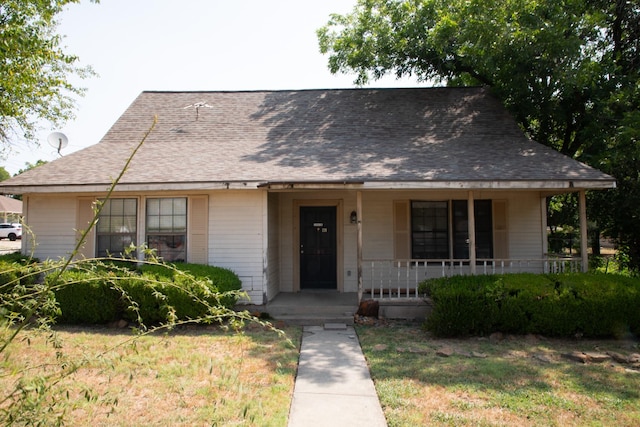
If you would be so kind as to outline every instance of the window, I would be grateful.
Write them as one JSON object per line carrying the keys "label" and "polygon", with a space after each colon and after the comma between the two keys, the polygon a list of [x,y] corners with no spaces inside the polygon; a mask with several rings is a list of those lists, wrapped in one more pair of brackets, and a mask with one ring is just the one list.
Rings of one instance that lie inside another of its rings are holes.
{"label": "window", "polygon": [[136,245],[137,225],[137,199],[108,199],[103,202],[104,204],[99,216],[98,222],[96,228],[96,236],[97,256],[101,257],[110,256],[123,256],[125,251],[131,244]]}
{"label": "window", "polygon": [[[413,259],[465,259],[469,259],[468,220],[468,208],[466,200],[455,200],[450,202],[446,201],[411,201],[411,250]],[[476,257],[480,259],[492,258],[493,250],[492,200],[475,200],[474,205],[476,237]]]}
{"label": "window", "polygon": [[159,257],[166,261],[186,261],[186,255],[187,211],[187,198],[149,198],[146,203],[146,232],[147,244],[149,248],[154,249]]}
{"label": "window", "polygon": [[449,258],[448,217],[448,202],[432,201],[413,201],[411,207],[411,227],[412,259],[444,259]]}

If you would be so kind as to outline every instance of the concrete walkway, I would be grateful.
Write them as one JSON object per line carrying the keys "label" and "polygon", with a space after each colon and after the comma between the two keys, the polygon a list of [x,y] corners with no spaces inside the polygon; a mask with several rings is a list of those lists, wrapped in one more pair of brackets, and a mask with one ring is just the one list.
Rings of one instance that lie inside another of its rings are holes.
{"label": "concrete walkway", "polygon": [[352,427],[365,426],[370,427],[387,426],[363,353],[353,327],[340,324],[325,324],[325,326],[304,326],[301,351],[288,426],[293,427],[325,426],[336,427],[348,426]]}

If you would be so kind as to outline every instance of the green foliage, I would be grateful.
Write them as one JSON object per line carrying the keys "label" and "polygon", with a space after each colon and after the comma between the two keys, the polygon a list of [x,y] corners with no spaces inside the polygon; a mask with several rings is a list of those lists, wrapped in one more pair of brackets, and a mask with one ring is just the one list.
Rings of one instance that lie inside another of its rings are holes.
{"label": "green foliage", "polygon": [[47,284],[55,293],[55,298],[60,307],[61,314],[57,321],[61,323],[104,323],[120,319],[124,319],[142,325],[154,325],[194,319],[204,319],[217,314],[220,309],[230,309],[237,301],[241,284],[239,278],[230,270],[211,266],[191,264],[163,264],[147,263],[137,268],[135,262],[115,261],[107,263],[97,262],[66,271],[59,275],[48,275]]}
{"label": "green foliage", "polygon": [[26,318],[32,311],[41,316],[55,314],[56,310],[55,305],[52,300],[52,294],[38,284],[40,276],[35,260],[25,257],[18,253],[0,255],[0,325],[4,319],[12,325]]}
{"label": "green foliage", "polygon": [[[212,292],[221,293],[236,291],[240,290],[242,284],[239,278],[233,271],[224,268],[199,264],[179,263],[172,265],[172,268],[168,268],[164,265],[143,264],[140,268],[141,272],[152,273],[158,276],[165,276],[175,281],[179,281],[185,278],[179,272],[184,272],[193,276],[206,279],[211,282],[206,285]],[[218,302],[226,307],[232,307],[236,302],[236,297],[224,297]]]}
{"label": "green foliage", "polygon": [[115,320],[118,314],[119,304],[119,293],[114,289],[110,287],[108,281],[104,281],[83,271],[68,270],[56,278],[56,283],[48,283],[50,287],[54,289],[55,299],[60,308],[60,315],[55,321],[62,323],[100,324]]}
{"label": "green foliage", "polygon": [[18,171],[16,175],[22,174],[23,173],[34,168],[41,166],[48,163],[47,161],[40,159],[38,160],[37,160],[35,164],[33,164],[29,162],[25,162],[25,166]]}
{"label": "green foliage", "polygon": [[3,167],[0,167],[0,181],[3,181],[9,179],[11,176],[9,172]]}
{"label": "green foliage", "polygon": [[640,334],[640,315],[637,309],[640,304],[640,281],[626,276],[599,274],[576,274],[540,275],[526,274],[475,276],[459,276],[427,280],[420,284],[420,290],[430,296],[434,303],[434,310],[427,320],[427,328],[438,336],[486,335],[495,332],[519,334],[541,334],[551,336],[571,337],[577,335],[588,337],[619,337],[629,333]]}
{"label": "green foliage", "polygon": [[73,96],[82,94],[83,90],[72,85],[67,79],[70,74],[83,78],[93,74],[92,69],[75,66],[79,58],[65,53],[61,47],[62,37],[55,32],[57,25],[56,16],[69,4],[78,3],[78,0],[31,1],[7,0],[0,3],[0,88],[0,142],[8,143],[13,134],[28,140],[34,140],[38,120],[45,120],[57,125],[72,117],[74,102]]}

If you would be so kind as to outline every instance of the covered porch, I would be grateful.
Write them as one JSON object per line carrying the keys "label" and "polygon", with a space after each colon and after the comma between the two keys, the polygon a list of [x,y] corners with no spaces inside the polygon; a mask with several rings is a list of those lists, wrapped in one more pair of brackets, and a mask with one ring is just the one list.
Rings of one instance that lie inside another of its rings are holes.
{"label": "covered porch", "polygon": [[[307,184],[270,185],[268,189],[269,223],[269,290],[266,300],[273,308],[299,294],[297,302],[301,304],[308,299],[322,301],[321,289],[304,285],[305,257],[311,260],[312,275],[321,276],[328,271],[333,281],[324,291],[355,296],[356,303],[364,299],[389,300],[421,300],[417,287],[424,279],[456,275],[571,272],[586,271],[588,267],[585,189],[495,188],[488,184],[486,188],[459,189],[404,188],[393,189],[367,188],[360,183],[326,184]],[[579,191],[581,251],[579,256],[560,257],[548,255],[546,211],[547,195],[568,191]],[[443,213],[443,237],[439,243],[444,249],[445,257],[429,257],[430,246],[425,250],[419,238],[435,239],[436,232],[417,222],[422,220],[416,216],[431,208],[435,202]],[[309,207],[330,208],[331,221],[312,219],[305,224],[304,210]],[[331,247],[310,248],[304,233],[314,238],[332,236]],[[317,263],[310,253],[322,254]],[[428,254],[424,257],[411,257],[417,253]],[[329,282],[323,281],[316,285],[323,287]],[[485,213],[476,212],[479,205]],[[427,209],[422,207],[421,203],[428,203]],[[481,216],[481,225],[475,222]]]}

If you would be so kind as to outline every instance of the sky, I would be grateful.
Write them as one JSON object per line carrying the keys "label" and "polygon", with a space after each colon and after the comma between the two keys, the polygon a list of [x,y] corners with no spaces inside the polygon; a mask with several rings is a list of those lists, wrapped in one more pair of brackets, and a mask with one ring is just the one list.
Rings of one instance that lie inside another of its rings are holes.
{"label": "sky", "polygon": [[[59,17],[58,33],[65,37],[62,44],[66,53],[77,55],[81,66],[91,66],[98,75],[88,79],[70,78],[73,85],[86,88],[85,96],[77,100],[76,117],[58,129],[44,123],[36,144],[16,141],[12,151],[0,164],[12,175],[25,168],[26,163],[34,164],[39,160],[50,161],[99,142],[111,126],[141,92],[147,90],[264,90],[342,88],[352,88],[355,75],[331,74],[328,69],[328,56],[319,53],[316,30],[327,23],[332,13],[350,13],[357,0],[180,0],[102,0],[98,5],[84,0],[81,4],[70,5]],[[416,81],[388,77],[372,83],[367,87],[406,87],[419,86]],[[52,131],[64,132],[70,142],[60,153],[46,142]]]}

